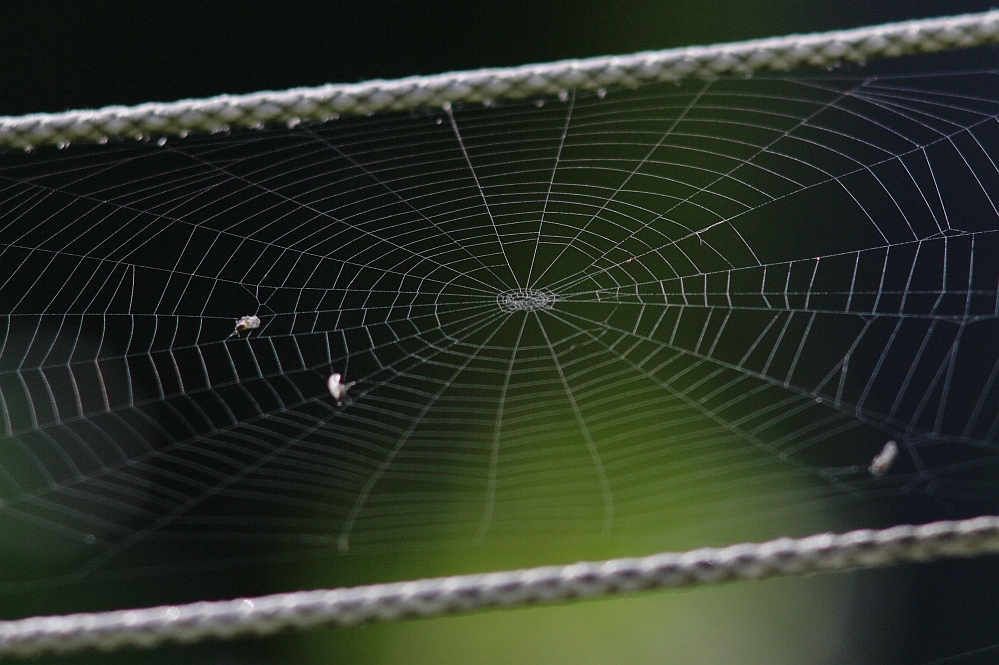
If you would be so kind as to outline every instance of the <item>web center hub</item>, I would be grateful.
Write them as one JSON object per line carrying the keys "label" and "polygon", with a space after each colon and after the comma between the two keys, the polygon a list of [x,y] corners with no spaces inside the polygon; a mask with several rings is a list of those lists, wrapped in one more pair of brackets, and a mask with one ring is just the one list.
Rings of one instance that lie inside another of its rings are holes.
{"label": "web center hub", "polygon": [[497,304],[501,311],[508,313],[523,311],[534,311],[542,309],[550,309],[558,300],[558,296],[552,291],[545,289],[523,288],[503,292],[497,295]]}

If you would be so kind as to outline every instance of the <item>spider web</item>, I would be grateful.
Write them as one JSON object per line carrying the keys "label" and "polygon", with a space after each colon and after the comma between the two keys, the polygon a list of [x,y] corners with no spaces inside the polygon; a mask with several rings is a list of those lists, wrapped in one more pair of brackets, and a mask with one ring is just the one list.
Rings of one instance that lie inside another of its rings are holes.
{"label": "spider web", "polygon": [[[800,515],[821,527],[872,526],[885,506],[930,500],[947,517],[996,509],[999,450],[999,236],[996,71],[976,70],[926,74],[726,79],[437,110],[243,132],[4,153],[0,165],[0,528],[10,536],[0,546],[14,560],[47,562],[4,572],[3,589],[88,580],[156,566],[172,572],[278,556],[344,555],[491,546],[559,537],[594,543],[641,532],[669,545],[692,523],[728,533],[753,524],[774,536]],[[889,439],[898,442],[900,456],[881,478],[867,468]],[[338,407],[325,385],[332,371],[355,383]],[[258,315],[260,328],[240,330],[237,319]],[[190,559],[170,559],[180,545]]]}

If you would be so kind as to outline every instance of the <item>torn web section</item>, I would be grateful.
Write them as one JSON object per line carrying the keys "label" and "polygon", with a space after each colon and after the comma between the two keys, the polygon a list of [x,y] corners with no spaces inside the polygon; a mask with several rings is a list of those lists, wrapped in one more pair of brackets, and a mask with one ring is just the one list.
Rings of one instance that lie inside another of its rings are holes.
{"label": "torn web section", "polygon": [[[3,434],[0,517],[15,536],[3,541],[6,554],[38,565],[11,568],[0,586],[7,591],[216,570],[255,565],[260,577],[217,579],[220,595],[456,572],[438,568],[446,558],[458,568],[511,567],[894,523],[994,510],[997,421],[996,73],[977,69],[873,74],[862,68],[807,76],[705,81],[395,115],[178,139],[5,153],[0,164],[3,344],[0,353]],[[880,477],[867,471],[889,440],[899,453]],[[326,387],[334,372],[353,385],[338,406]],[[180,593],[147,583],[144,602],[165,602]],[[234,325],[251,314],[261,322],[233,336]],[[323,561],[322,574],[296,561]]]}

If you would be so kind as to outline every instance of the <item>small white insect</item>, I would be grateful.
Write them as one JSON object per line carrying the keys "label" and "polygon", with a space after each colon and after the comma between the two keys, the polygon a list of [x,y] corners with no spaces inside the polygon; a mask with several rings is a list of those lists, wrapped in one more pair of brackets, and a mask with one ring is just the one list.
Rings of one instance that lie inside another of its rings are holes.
{"label": "small white insect", "polygon": [[341,374],[334,372],[329,377],[327,381],[327,387],[329,392],[336,402],[337,407],[342,406],[344,398],[347,392],[356,382],[343,383]]}
{"label": "small white insect", "polygon": [[[228,337],[238,336],[242,332],[259,328],[261,324],[261,320],[256,312],[254,314],[242,317],[236,320],[234,330]],[[258,311],[261,305],[259,299],[259,285],[254,292],[254,296],[257,301]]]}
{"label": "small white insect", "polygon": [[869,468],[869,472],[876,477],[881,477],[886,473],[894,462],[898,455],[899,450],[895,440],[889,440],[878,454],[873,459]]}
{"label": "small white insect", "polygon": [[260,328],[261,323],[260,319],[256,314],[242,317],[236,321],[234,330],[229,337],[235,336],[244,331]]}

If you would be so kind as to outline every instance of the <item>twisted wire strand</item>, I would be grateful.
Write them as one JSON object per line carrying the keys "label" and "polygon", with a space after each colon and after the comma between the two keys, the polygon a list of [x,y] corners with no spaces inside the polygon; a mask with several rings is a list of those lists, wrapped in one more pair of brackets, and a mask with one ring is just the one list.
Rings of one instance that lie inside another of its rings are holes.
{"label": "twisted wire strand", "polygon": [[858,530],[839,535],[824,533],[800,539],[782,538],[765,542],[593,562],[349,588],[285,593],[254,598],[106,612],[30,618],[0,623],[0,656],[74,651],[89,648],[111,650],[125,646],[152,647],[164,641],[192,642],[208,638],[228,638],[241,634],[268,634],[282,629],[334,625],[348,626],[362,623],[471,612],[477,609],[521,606],[653,589],[867,568],[947,557],[966,557],[999,552],[999,516],[984,516],[960,521],[944,521],[915,526],[897,526],[882,530]]}
{"label": "twisted wire strand", "polygon": [[555,94],[568,89],[595,90],[612,86],[628,86],[689,78],[713,78],[725,74],[746,75],[765,70],[783,71],[799,66],[822,66],[837,63],[999,43],[999,10],[948,17],[914,20],[840,31],[780,37],[725,44],[642,52],[630,55],[567,60],[550,63],[345,84],[240,95],[223,95],[205,99],[54,113],[0,118],[0,147],[30,149],[35,146],[121,138],[182,135],[194,131],[217,131],[238,127],[256,128],[279,123],[293,126],[303,121],[441,106],[447,103],[516,99]]}

